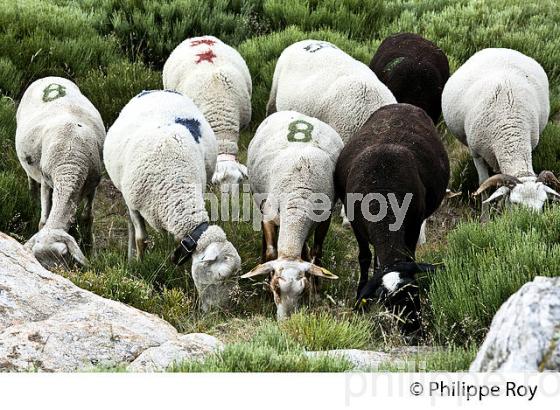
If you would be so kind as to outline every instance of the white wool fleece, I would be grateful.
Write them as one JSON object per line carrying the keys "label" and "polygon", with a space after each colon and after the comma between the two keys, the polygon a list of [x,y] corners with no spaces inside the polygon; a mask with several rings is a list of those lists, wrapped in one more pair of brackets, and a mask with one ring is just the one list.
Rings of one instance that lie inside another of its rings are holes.
{"label": "white wool fleece", "polygon": [[374,111],[385,105],[396,103],[396,100],[390,91],[377,77],[369,67],[353,58],[332,44],[324,41],[306,40],[292,44],[283,51],[276,65],[268,107],[269,111],[294,110],[318,119],[332,126],[339,134],[343,141],[347,141],[353,134],[357,132]]}
{"label": "white wool fleece", "polygon": [[144,91],[132,99],[123,109],[115,122],[108,132],[104,150],[105,164],[108,174],[115,185],[122,193],[127,205],[131,210],[138,211],[154,229],[170,232],[177,241],[190,232],[199,224],[208,220],[203,197],[207,182],[214,170],[217,153],[217,144],[212,130],[202,114],[190,99],[174,91]]}
{"label": "white wool fleece", "polygon": [[77,85],[66,79],[58,77],[46,77],[33,82],[25,92],[17,110],[16,148],[19,161],[30,179],[40,184],[46,184],[52,191],[51,211],[42,210],[41,224],[46,228],[67,231],[74,220],[78,205],[85,196],[93,197],[102,173],[102,149],[105,137],[105,128],[100,114],[90,101],[81,92]]}
{"label": "white wool fleece", "polygon": [[258,207],[264,206],[259,200],[263,193],[280,200],[288,195],[286,204],[274,204],[272,200],[264,205],[265,219],[269,213],[280,215],[275,221],[280,225],[278,240],[278,258],[294,259],[301,257],[302,248],[311,230],[317,224],[308,217],[312,205],[310,195],[314,193],[324,194],[329,198],[331,210],[334,203],[334,171],[337,159],[343,147],[342,139],[333,128],[319,120],[293,111],[282,111],[274,114],[265,119],[258,129],[248,148],[248,169],[250,185]]}
{"label": "white wool fleece", "polygon": [[250,73],[244,60],[237,51],[212,35],[187,39],[174,49],[165,64],[163,70],[163,82],[165,88],[176,90],[191,98],[201,111],[214,131],[218,144],[218,154],[226,154],[237,155],[239,134],[240,130],[249,124],[251,117],[251,100],[252,86]]}
{"label": "white wool fleece", "polygon": [[538,143],[540,135],[547,123],[550,109],[549,104],[549,88],[547,76],[542,67],[533,59],[515,50],[500,48],[488,48],[478,52],[466,61],[449,79],[442,94],[442,108],[445,121],[451,132],[463,143],[468,146],[474,158],[481,158],[495,171],[518,177],[533,176],[532,151]]}

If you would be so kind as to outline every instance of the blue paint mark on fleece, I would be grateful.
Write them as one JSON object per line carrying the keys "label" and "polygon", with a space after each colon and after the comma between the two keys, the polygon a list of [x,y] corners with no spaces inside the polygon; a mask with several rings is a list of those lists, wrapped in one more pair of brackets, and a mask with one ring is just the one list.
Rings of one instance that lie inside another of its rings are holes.
{"label": "blue paint mark on fleece", "polygon": [[187,128],[197,143],[199,143],[202,136],[201,137],[200,123],[198,120],[194,119],[180,118],[179,117],[175,119],[175,123],[179,124]]}

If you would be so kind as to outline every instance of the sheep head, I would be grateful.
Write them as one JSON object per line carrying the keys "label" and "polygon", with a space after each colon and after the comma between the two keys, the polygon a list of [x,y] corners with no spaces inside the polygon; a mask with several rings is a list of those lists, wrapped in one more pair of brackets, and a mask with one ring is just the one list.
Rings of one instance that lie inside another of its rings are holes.
{"label": "sheep head", "polygon": [[229,159],[218,159],[212,181],[213,184],[219,184],[221,188],[222,192],[229,192],[232,185],[236,185],[242,182],[247,176],[247,170],[246,166],[238,162],[234,155],[225,154],[221,154],[221,156],[227,156]]}
{"label": "sheep head", "polygon": [[338,279],[338,277],[327,270],[311,263],[298,259],[293,260],[289,259],[277,259],[257,266],[249,272],[241,276],[243,278],[249,278],[261,275],[270,275],[270,279],[269,286],[274,296],[274,300],[277,308],[277,319],[282,320],[288,318],[298,307],[304,294],[309,291],[310,285],[309,276],[313,276],[331,279]]}
{"label": "sheep head", "polygon": [[420,330],[421,324],[421,316],[419,290],[416,280],[416,274],[422,272],[426,273],[435,271],[436,267],[430,264],[410,262],[398,262],[385,269],[376,271],[373,276],[360,291],[355,308],[367,310],[372,302],[376,302],[385,306],[403,319],[401,327],[404,334],[409,334],[415,333]]}
{"label": "sheep head", "polygon": [[58,266],[68,268],[74,265],[83,266],[87,265],[87,260],[74,238],[62,229],[43,228],[30,239],[25,245],[26,248],[30,249],[41,265],[47,269],[52,269]]}
{"label": "sheep head", "polygon": [[192,256],[192,267],[191,272],[200,300],[200,306],[203,311],[207,311],[214,307],[224,307],[229,303],[230,297],[237,285],[234,275],[241,269],[241,260],[239,255],[234,246],[227,240],[211,242],[203,249],[196,249]]}
{"label": "sheep head", "polygon": [[507,204],[522,205],[527,207],[536,211],[541,211],[545,203],[549,200],[560,200],[560,195],[558,192],[560,189],[560,182],[551,171],[543,171],[536,177],[525,177],[517,178],[509,175],[503,174],[494,175],[483,182],[473,196],[477,196],[491,188],[499,187],[484,203],[490,203],[498,200],[502,198],[505,199]]}

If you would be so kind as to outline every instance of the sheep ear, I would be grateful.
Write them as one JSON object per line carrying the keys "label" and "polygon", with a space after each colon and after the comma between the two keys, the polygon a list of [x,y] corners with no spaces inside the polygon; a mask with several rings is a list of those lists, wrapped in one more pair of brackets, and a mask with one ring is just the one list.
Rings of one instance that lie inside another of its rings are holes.
{"label": "sheep ear", "polygon": [[463,193],[459,192],[454,192],[449,189],[446,189],[445,199],[450,199],[461,195]]}
{"label": "sheep ear", "polygon": [[249,272],[245,274],[240,276],[242,278],[250,278],[261,275],[265,275],[269,274],[274,271],[274,268],[271,262],[266,262],[268,263],[258,265]]}
{"label": "sheep ear", "polygon": [[427,263],[417,263],[418,271],[420,273],[433,273],[437,271],[438,270],[445,270],[445,266],[443,264],[435,265]]}
{"label": "sheep ear", "polygon": [[490,203],[497,200],[498,199],[503,196],[508,194],[510,192],[510,188],[506,187],[507,186],[503,186],[499,188],[498,188],[489,198],[482,202],[485,203]]}
{"label": "sheep ear", "polygon": [[544,188],[546,192],[548,195],[549,199],[556,201],[560,201],[560,195],[558,192],[551,188],[545,185],[544,184]]}
{"label": "sheep ear", "polygon": [[338,279],[338,276],[335,275],[326,269],[322,267],[310,263],[308,268],[307,271],[311,275],[328,279]]}
{"label": "sheep ear", "polygon": [[218,245],[216,244],[210,244],[204,251],[201,260],[205,262],[210,262],[215,261],[218,257],[220,253],[220,249]]}
{"label": "sheep ear", "polygon": [[88,260],[87,259],[80,249],[74,238],[70,237],[68,238],[64,238],[64,242],[66,245],[72,257],[78,264],[82,266],[86,266],[88,264]]}

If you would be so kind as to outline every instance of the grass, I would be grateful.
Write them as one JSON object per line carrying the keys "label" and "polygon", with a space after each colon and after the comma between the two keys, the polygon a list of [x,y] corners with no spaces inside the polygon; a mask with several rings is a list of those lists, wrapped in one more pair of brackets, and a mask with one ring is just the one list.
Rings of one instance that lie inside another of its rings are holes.
{"label": "grass", "polygon": [[[215,35],[238,49],[250,67],[253,83],[253,117],[250,127],[240,135],[240,157],[243,162],[253,132],[263,119],[275,63],[282,50],[293,42],[309,38],[330,41],[359,60],[368,63],[383,38],[400,31],[414,31],[436,42],[447,54],[453,71],[477,50],[486,47],[512,47],[535,58],[543,65],[550,79],[551,117],[560,111],[560,11],[553,0],[427,0],[364,1],[352,0],[175,0],[164,2],[153,0],[24,0],[20,1],[0,0],[0,229],[23,242],[35,232],[40,208],[27,189],[27,180],[17,158],[14,145],[16,104],[31,81],[49,75],[65,76],[76,82],[99,110],[107,126],[111,125],[127,101],[141,90],[161,87],[161,68],[172,49],[185,38],[205,34]],[[173,371],[347,371],[351,367],[343,359],[307,357],[304,351],[351,348],[387,351],[405,344],[396,329],[396,319],[380,307],[363,316],[352,312],[358,273],[357,248],[352,233],[340,227],[340,219],[335,217],[325,244],[323,262],[340,280],[324,283],[320,299],[281,325],[274,321],[274,302],[263,281],[242,281],[231,310],[202,315],[197,308],[196,292],[188,271],[167,261],[173,245],[167,236],[150,231],[149,249],[143,263],[126,263],[126,213],[121,196],[105,177],[99,189],[95,209],[96,249],[86,270],[61,272],[81,287],[163,317],[182,332],[208,332],[228,343],[224,351],[201,362],[177,364]],[[406,363],[418,370],[466,371],[496,310],[505,299],[535,275],[559,275],[552,262],[560,257],[560,212],[553,208],[541,215],[520,210],[496,216],[484,226],[477,221],[478,204],[456,200],[445,205],[430,223],[427,245],[417,255],[424,262],[444,262],[448,269],[421,280],[426,339],[422,342],[437,349],[432,353],[419,355]],[[438,126],[452,163],[452,189],[472,192],[477,186],[477,176],[467,151],[439,122]],[[260,236],[249,223],[219,222],[242,256],[242,270],[248,271],[259,262]],[[534,153],[534,170],[549,169],[560,174],[560,125],[549,122]],[[380,368],[399,372],[391,362]]]}
{"label": "grass", "polygon": [[558,267],[553,261],[560,261],[560,209],[552,208],[539,215],[527,210],[519,209],[509,211],[487,223],[465,222],[449,234],[447,244],[441,255],[446,268],[433,277],[429,286],[428,299],[435,333],[447,340],[480,342],[484,336],[493,316],[502,303],[525,283],[532,280],[536,276],[559,276]]}

